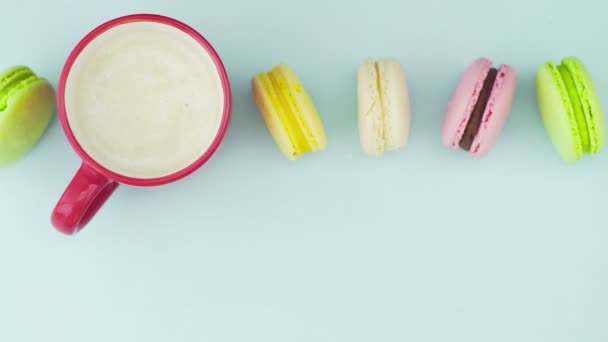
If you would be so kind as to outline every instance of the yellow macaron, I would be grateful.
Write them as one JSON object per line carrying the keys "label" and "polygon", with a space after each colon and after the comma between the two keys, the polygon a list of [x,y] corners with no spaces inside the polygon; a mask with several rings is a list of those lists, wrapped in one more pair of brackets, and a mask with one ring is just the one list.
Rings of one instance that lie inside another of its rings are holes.
{"label": "yellow macaron", "polygon": [[283,63],[274,67],[270,72],[262,73],[254,77],[252,81],[253,96],[269,131],[275,142],[281,151],[288,159],[293,160],[308,152],[314,152],[322,150],[326,147],[327,141],[323,125],[312,101],[296,74],[290,67]]}

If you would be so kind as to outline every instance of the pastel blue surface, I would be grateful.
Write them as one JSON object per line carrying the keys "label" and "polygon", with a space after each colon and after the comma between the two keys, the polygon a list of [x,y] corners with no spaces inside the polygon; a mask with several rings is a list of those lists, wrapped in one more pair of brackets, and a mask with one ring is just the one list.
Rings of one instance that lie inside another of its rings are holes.
{"label": "pastel blue surface", "polygon": [[[561,162],[549,142],[536,109],[533,74],[541,63],[574,54],[585,62],[595,80],[602,102],[608,105],[608,77],[605,8],[596,0],[578,0],[575,7],[550,1],[513,0],[502,4],[478,0],[377,1],[368,2],[313,0],[294,3],[276,0],[240,1],[27,1],[4,2],[0,24],[4,39],[0,67],[24,63],[56,84],[63,63],[75,43],[93,27],[117,16],[145,12],[172,16],[193,26],[209,39],[225,62],[232,83],[234,111],[230,129],[219,152],[203,169],[182,182],[155,189],[120,188],[92,223],[76,237],[65,237],[51,229],[49,213],[80,164],[55,119],[39,145],[19,163],[0,172],[0,341],[261,341],[265,342],[380,341],[552,341],[608,341],[608,217],[606,213],[608,151],[570,166]],[[481,161],[442,147],[439,138],[445,105],[463,69],[479,55],[514,66],[520,76],[513,112],[496,147]],[[410,144],[404,151],[379,158],[367,158],[360,153],[356,117],[356,67],[363,58],[396,56],[403,64],[410,87],[413,116]],[[281,62],[289,63],[298,73],[321,113],[330,142],[327,150],[289,163],[275,147],[251,99],[249,78]]]}

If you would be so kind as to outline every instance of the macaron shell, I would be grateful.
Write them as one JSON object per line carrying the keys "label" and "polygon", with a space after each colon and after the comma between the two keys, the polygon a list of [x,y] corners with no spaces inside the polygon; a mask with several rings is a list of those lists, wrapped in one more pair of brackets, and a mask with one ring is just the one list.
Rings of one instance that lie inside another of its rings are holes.
{"label": "macaron shell", "polygon": [[590,153],[592,154],[600,152],[604,145],[605,141],[605,126],[602,109],[600,103],[593,81],[585,66],[577,59],[573,57],[562,59],[562,64],[568,68],[573,76],[587,125],[590,143]]}
{"label": "macaron shell", "polygon": [[0,113],[0,166],[5,166],[19,159],[31,149],[38,141],[48,126],[55,108],[55,99],[54,90],[50,84],[45,79],[39,79],[13,94],[8,100],[6,109]]}
{"label": "macaron shell", "polygon": [[374,60],[366,59],[360,65],[358,69],[358,81],[357,85],[358,105],[358,124],[361,148],[365,154],[372,155],[381,155],[384,149],[384,138],[383,109],[380,103],[381,94],[378,88],[378,74]]}
{"label": "macaron shell", "polygon": [[559,73],[551,63],[547,63],[540,66],[537,72],[536,83],[537,101],[540,114],[546,131],[551,142],[562,159],[566,161],[575,161],[581,158],[582,154],[582,143],[577,129],[572,107],[572,105],[569,100],[567,91]]}
{"label": "macaron shell", "polygon": [[487,105],[482,118],[481,125],[471,147],[470,154],[476,157],[481,157],[485,155],[490,151],[497,141],[508,117],[511,111],[516,88],[517,78],[515,70],[511,67],[507,65],[500,65],[498,71],[496,79]]}
{"label": "macaron shell", "polygon": [[387,152],[401,149],[405,147],[408,141],[411,118],[410,102],[407,84],[404,72],[399,62],[394,59],[386,59],[378,61],[379,80],[384,116],[384,148]]}
{"label": "macaron shell", "polygon": [[397,60],[391,58],[380,60],[376,62],[370,59],[364,60],[358,68],[358,118],[361,147],[367,155],[380,155],[385,151],[391,151],[401,149],[406,145],[409,133],[410,123],[410,105],[407,85],[402,67]]}
{"label": "macaron shell", "polygon": [[479,58],[469,65],[462,75],[456,88],[448,103],[441,133],[441,139],[443,144],[448,147],[453,149],[457,148],[462,137],[474,107],[477,102],[485,80],[493,63],[485,58]]}

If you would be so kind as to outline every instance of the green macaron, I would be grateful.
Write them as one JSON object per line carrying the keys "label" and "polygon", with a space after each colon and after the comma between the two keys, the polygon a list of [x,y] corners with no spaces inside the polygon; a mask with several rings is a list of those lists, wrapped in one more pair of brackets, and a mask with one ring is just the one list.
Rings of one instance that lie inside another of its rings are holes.
{"label": "green macaron", "polygon": [[592,80],[587,70],[581,61],[574,57],[563,58],[560,65],[556,65],[550,62],[541,65],[537,72],[536,86],[538,105],[542,120],[550,140],[561,158],[566,161],[578,161],[585,155],[593,155],[601,151],[605,140],[605,127],[600,103]]}
{"label": "green macaron", "polygon": [[39,77],[27,67],[18,66],[5,70],[0,76],[0,167],[6,166],[16,161],[33,148],[48,126],[55,108],[55,96],[53,86],[45,79]]}

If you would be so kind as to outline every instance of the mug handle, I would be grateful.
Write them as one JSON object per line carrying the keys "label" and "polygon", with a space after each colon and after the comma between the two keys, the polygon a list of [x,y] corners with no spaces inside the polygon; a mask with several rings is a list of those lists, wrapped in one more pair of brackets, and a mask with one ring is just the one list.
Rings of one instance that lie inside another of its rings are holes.
{"label": "mug handle", "polygon": [[83,163],[58,202],[52,214],[51,219],[52,224],[58,231],[67,235],[75,234],[85,227],[118,186],[118,183],[98,173],[85,163]]}

